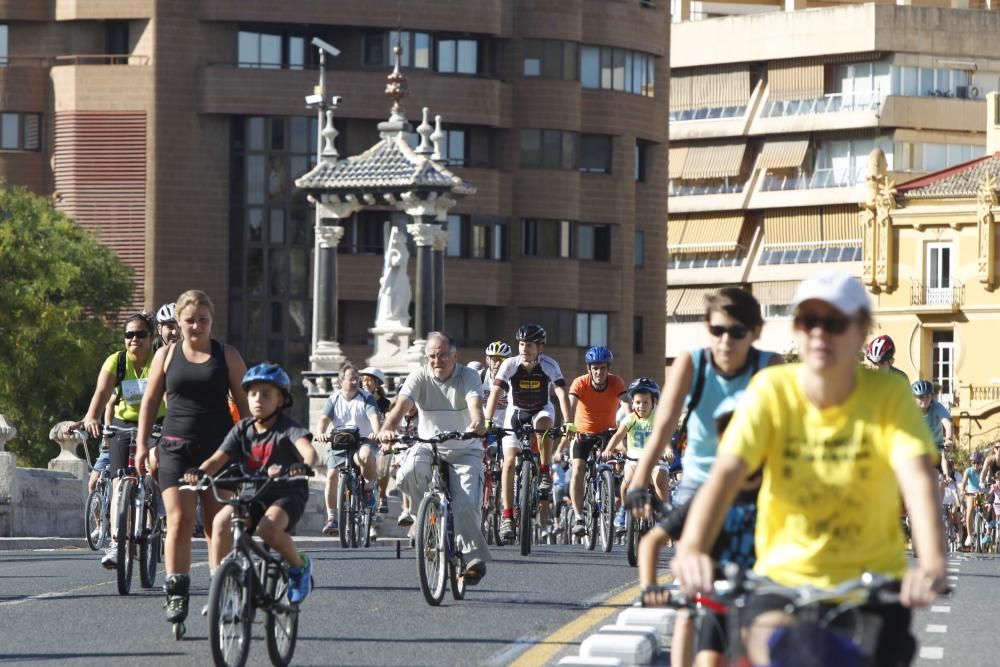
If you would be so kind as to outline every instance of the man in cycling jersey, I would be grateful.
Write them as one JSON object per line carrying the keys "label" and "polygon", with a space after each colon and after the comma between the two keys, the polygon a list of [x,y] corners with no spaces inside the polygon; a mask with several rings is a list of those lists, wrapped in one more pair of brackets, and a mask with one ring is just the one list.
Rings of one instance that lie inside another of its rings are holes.
{"label": "man in cycling jersey", "polygon": [[[427,438],[449,431],[485,433],[479,377],[474,371],[457,362],[457,348],[449,335],[439,332],[430,332],[425,346],[426,366],[408,375],[378,437],[385,443],[399,438],[398,428],[405,415],[416,405],[419,415],[417,430],[420,437]],[[455,522],[456,544],[466,561],[465,584],[477,585],[486,572],[486,562],[490,560],[490,554],[481,530],[482,467],[482,450],[478,440],[445,441],[438,445],[439,457],[450,464],[454,473],[450,477],[452,509]],[[401,463],[397,477],[402,491],[418,502],[430,486],[432,453],[430,444],[419,444],[409,450]]]}
{"label": "man in cycling jersey", "polygon": [[[567,421],[572,423],[571,430],[577,432],[574,439],[568,432],[560,446],[564,454],[572,442],[571,460],[572,472],[570,482],[571,500],[575,514],[574,535],[581,536],[586,533],[585,519],[582,513],[585,474],[588,457],[594,447],[600,447],[602,451],[617,425],[616,416],[626,391],[626,384],[622,378],[609,372],[614,355],[607,347],[595,346],[587,350],[585,357],[587,373],[573,380],[569,393],[570,412]],[[624,526],[624,515],[620,520]]]}
{"label": "man in cycling jersey", "polygon": [[916,401],[924,416],[940,455],[942,471],[946,476],[950,473],[944,451],[953,446],[954,427],[950,413],[945,406],[933,398],[934,391],[932,383],[926,380],[920,379],[912,384],[911,388]]}
{"label": "man in cycling jersey", "polygon": [[[563,418],[571,414],[564,378],[557,361],[542,353],[546,340],[546,330],[538,324],[524,324],[517,330],[519,355],[505,360],[498,369],[485,411],[488,426],[492,425],[503,391],[507,391],[509,404],[503,424],[505,428],[511,428],[513,423],[528,424],[539,430],[552,428],[555,416],[554,408],[549,399],[550,385],[558,400]],[[504,455],[502,482],[504,510],[500,528],[501,535],[506,541],[513,538],[514,469],[516,454],[520,446],[516,438],[508,434],[502,440]],[[551,460],[551,438],[546,435],[539,439],[540,464],[539,489],[544,497],[551,491],[552,483],[549,467]]]}
{"label": "man in cycling jersey", "polygon": [[908,382],[908,378],[905,373],[894,366],[895,345],[891,337],[887,335],[881,335],[872,339],[865,348],[865,355],[868,361],[878,370],[884,372],[888,372],[902,376]]}

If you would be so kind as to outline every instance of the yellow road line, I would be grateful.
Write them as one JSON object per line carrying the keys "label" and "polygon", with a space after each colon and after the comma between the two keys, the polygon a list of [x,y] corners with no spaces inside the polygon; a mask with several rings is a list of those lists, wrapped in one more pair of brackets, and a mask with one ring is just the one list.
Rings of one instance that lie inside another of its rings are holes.
{"label": "yellow road line", "polygon": [[[539,641],[511,663],[511,667],[536,667],[544,665],[565,647],[607,620],[612,615],[623,607],[635,601],[640,596],[640,587],[635,585],[613,595],[575,619]],[[672,575],[664,574],[658,577],[658,583],[662,585],[673,581]]]}

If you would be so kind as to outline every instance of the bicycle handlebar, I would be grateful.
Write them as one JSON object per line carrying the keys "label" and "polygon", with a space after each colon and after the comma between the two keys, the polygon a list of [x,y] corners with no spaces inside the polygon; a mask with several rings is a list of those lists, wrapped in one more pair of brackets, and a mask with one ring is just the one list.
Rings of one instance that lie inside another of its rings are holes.
{"label": "bicycle handlebar", "polygon": [[[211,489],[214,497],[221,503],[246,502],[251,502],[257,499],[265,489],[274,483],[300,480],[304,481],[309,477],[315,476],[315,470],[310,468],[308,474],[292,476],[287,474],[273,477],[259,475],[249,476],[226,476],[226,470],[221,474],[214,476],[206,474],[194,485],[185,483],[178,487],[181,491],[194,491],[198,492]],[[245,500],[238,495],[228,499],[220,498],[217,487],[219,483],[232,484],[259,484],[258,488],[252,497]],[[180,477],[179,481],[184,482],[184,478]]]}
{"label": "bicycle handlebar", "polygon": [[389,441],[395,443],[392,448],[393,452],[402,452],[419,443],[436,445],[451,440],[465,440],[482,438],[474,432],[466,432],[450,431],[436,434],[428,439],[415,434],[401,434]]}

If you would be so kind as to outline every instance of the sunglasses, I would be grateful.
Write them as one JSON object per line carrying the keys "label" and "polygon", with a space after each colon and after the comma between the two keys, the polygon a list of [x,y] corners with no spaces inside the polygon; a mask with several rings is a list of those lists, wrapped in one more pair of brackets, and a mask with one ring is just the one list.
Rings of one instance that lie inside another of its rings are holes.
{"label": "sunglasses", "polygon": [[848,318],[840,316],[830,316],[822,317],[815,315],[797,315],[794,319],[794,324],[795,328],[808,333],[817,327],[821,328],[825,332],[831,334],[840,334],[846,331],[852,320]]}
{"label": "sunglasses", "polygon": [[124,334],[125,339],[130,340],[134,338],[144,339],[150,336],[150,332],[143,330],[137,330],[133,331],[126,331]]}
{"label": "sunglasses", "polygon": [[731,339],[738,340],[744,339],[749,333],[750,329],[743,325],[735,325],[728,327],[720,325],[709,325],[708,330],[713,337],[720,338],[725,334],[728,334]]}

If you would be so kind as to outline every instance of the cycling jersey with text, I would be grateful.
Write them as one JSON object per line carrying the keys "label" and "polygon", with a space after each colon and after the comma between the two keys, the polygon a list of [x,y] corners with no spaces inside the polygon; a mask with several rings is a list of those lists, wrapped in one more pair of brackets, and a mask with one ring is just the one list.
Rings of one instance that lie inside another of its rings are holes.
{"label": "cycling jersey with text", "polygon": [[549,404],[549,390],[550,384],[560,387],[565,386],[565,380],[558,364],[553,358],[540,354],[538,362],[530,371],[522,365],[520,357],[512,357],[505,360],[499,368],[494,384],[508,389],[508,398],[510,406],[516,409],[534,413]]}

